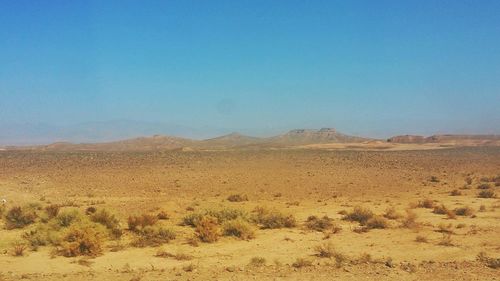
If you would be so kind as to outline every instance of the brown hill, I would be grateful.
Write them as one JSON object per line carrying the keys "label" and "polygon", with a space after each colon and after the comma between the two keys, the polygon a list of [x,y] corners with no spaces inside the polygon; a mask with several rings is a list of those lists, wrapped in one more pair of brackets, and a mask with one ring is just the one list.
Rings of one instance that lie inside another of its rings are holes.
{"label": "brown hill", "polygon": [[396,143],[440,143],[444,144],[467,145],[500,145],[500,135],[462,135],[444,134],[442,135],[435,135],[427,137],[422,136],[410,135],[397,136],[389,138],[387,142]]}
{"label": "brown hill", "polygon": [[304,129],[300,129],[292,130],[285,134],[270,138],[267,139],[266,142],[271,144],[292,145],[319,144],[326,143],[358,143],[368,141],[372,139],[346,135],[341,133],[332,128],[323,128],[318,130]]}

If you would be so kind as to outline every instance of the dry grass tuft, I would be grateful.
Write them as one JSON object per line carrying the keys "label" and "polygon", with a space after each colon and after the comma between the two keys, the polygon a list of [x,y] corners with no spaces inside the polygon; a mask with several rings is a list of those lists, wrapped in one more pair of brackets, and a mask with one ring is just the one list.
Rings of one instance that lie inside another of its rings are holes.
{"label": "dry grass tuft", "polygon": [[157,216],[152,215],[148,214],[143,214],[139,216],[129,216],[127,221],[128,227],[129,230],[134,231],[139,231],[139,230],[149,226],[152,226],[156,224],[158,220]]}
{"label": "dry grass tuft", "polygon": [[496,195],[494,191],[492,190],[483,190],[479,192],[478,195],[479,198],[496,198]]}
{"label": "dry grass tuft", "polygon": [[243,240],[249,240],[255,238],[255,232],[251,224],[246,221],[240,218],[237,219],[225,222],[222,226],[223,230],[223,234],[226,236],[234,236],[239,238]]}
{"label": "dry grass tuft", "polygon": [[59,248],[58,252],[62,255],[67,257],[84,256],[99,256],[102,252],[103,240],[103,236],[102,232],[98,229],[90,225],[82,224],[77,224],[71,226],[65,233]]}
{"label": "dry grass tuft", "polygon": [[401,226],[405,228],[414,229],[419,227],[421,225],[416,221],[417,217],[416,213],[412,212],[411,210],[407,210],[406,213],[407,213],[405,218],[403,219],[402,224]]}
{"label": "dry grass tuft", "polygon": [[37,217],[35,212],[33,211],[26,210],[18,206],[15,206],[8,210],[5,215],[5,227],[8,229],[24,228],[26,226],[31,224],[35,222],[36,217]]}
{"label": "dry grass tuft", "polygon": [[369,219],[366,223],[366,226],[370,229],[384,229],[389,227],[389,223],[387,219],[381,216],[373,216],[373,217]]}
{"label": "dry grass tuft", "polygon": [[485,252],[480,252],[477,257],[477,260],[483,263],[487,266],[494,269],[500,269],[500,258],[492,258],[488,256]]}
{"label": "dry grass tuft", "polygon": [[256,267],[258,267],[265,266],[266,262],[266,259],[262,257],[254,257],[250,260],[249,265]]}
{"label": "dry grass tuft", "polygon": [[397,210],[393,207],[388,207],[390,208],[387,208],[383,216],[388,219],[392,220],[396,220],[402,218],[402,215],[396,211]]}
{"label": "dry grass tuft", "polygon": [[464,206],[466,207],[456,208],[454,211],[455,214],[459,216],[470,216],[474,215],[475,211],[474,209],[468,206]]}
{"label": "dry grass tuft", "polygon": [[131,244],[132,246],[137,247],[149,247],[147,246],[154,247],[159,246],[169,242],[176,238],[176,233],[172,230],[168,228],[152,226],[147,226],[138,232],[137,231],[138,236]]}
{"label": "dry grass tuft", "polygon": [[217,241],[221,235],[221,230],[217,218],[210,216],[203,216],[197,223],[195,229],[196,235],[200,241],[208,243],[212,243]]}
{"label": "dry grass tuft", "polygon": [[455,189],[450,192],[450,196],[458,196],[462,195],[462,192],[460,190],[456,189]]}
{"label": "dry grass tuft", "polygon": [[249,200],[247,195],[243,194],[231,194],[233,195],[228,196],[227,200],[230,202],[240,202],[247,201]]}
{"label": "dry grass tuft", "polygon": [[262,207],[258,207],[254,210],[255,214],[253,220],[257,223],[261,225],[265,229],[291,228],[296,226],[296,218],[292,215],[286,215],[274,209],[267,209]]}
{"label": "dry grass tuft", "polygon": [[316,216],[309,216],[306,221],[305,224],[306,228],[317,231],[323,232],[329,230],[330,230],[334,227],[334,223],[332,219],[327,216],[322,216],[324,217],[319,218]]}
{"label": "dry grass tuft", "polygon": [[415,239],[416,242],[423,243],[427,243],[428,241],[427,237],[421,235],[417,235]]}
{"label": "dry grass tuft", "polygon": [[373,212],[369,209],[365,208],[361,206],[358,206],[354,207],[353,211],[347,214],[344,218],[346,220],[359,222],[361,225],[365,225],[368,221],[370,219],[374,216]]}
{"label": "dry grass tuft", "polygon": [[12,255],[15,256],[24,256],[24,253],[27,248],[27,245],[21,242],[17,241],[12,244]]}
{"label": "dry grass tuft", "polygon": [[297,258],[295,262],[291,265],[296,268],[300,268],[312,266],[312,261],[311,261],[307,259],[301,258]]}

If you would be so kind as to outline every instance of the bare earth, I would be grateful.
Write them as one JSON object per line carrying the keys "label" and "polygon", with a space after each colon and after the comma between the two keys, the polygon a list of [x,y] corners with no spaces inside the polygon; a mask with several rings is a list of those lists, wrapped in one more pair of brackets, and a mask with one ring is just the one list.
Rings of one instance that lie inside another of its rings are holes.
{"label": "bare earth", "polygon": [[[12,254],[12,243],[23,240],[22,234],[44,222],[38,221],[21,229],[6,230],[5,219],[0,220],[0,280],[318,280],[500,280],[500,270],[492,264],[500,258],[500,200],[496,198],[478,198],[480,184],[486,183],[500,197],[500,187],[491,179],[500,175],[500,147],[470,147],[466,148],[425,145],[392,146],[372,144],[371,148],[323,144],[291,149],[268,149],[221,151],[83,152],[0,151],[0,198],[7,198],[6,209],[36,202],[40,213],[48,204],[63,204],[62,209],[77,209],[84,213],[89,206],[108,210],[119,218],[124,232],[119,241],[106,240],[102,254],[92,257],[65,257],[53,254],[54,246],[41,246],[35,251],[28,248],[21,257]],[[224,208],[243,210],[251,214],[257,206],[276,209],[296,217],[296,226],[290,228],[264,229],[255,223],[255,238],[246,240],[225,236],[213,243],[199,243],[196,247],[189,243],[195,232],[194,228],[180,224],[187,214],[207,209]],[[139,248],[130,245],[136,234],[126,229],[129,215],[146,213],[155,214],[164,210],[170,217],[157,223],[175,230],[177,238],[161,246]],[[359,233],[360,223],[346,220],[342,211],[351,212],[355,206],[363,206],[382,216],[390,206],[402,217],[387,220],[388,226]],[[328,216],[342,230],[334,232],[309,230],[304,223],[312,215],[319,217]],[[450,210],[468,206],[473,214],[450,216],[416,205],[428,198],[436,206],[443,204]],[[329,244],[345,258],[340,264],[335,257],[319,257],[317,246]],[[188,255],[190,259],[155,256],[159,250]],[[416,215],[416,226],[404,226],[407,208]],[[230,202],[227,197],[235,194],[248,196],[248,201]],[[301,266],[295,262],[301,258],[311,263]],[[490,259],[489,263],[478,257],[481,252]],[[250,261],[257,257],[263,258],[260,263]],[[454,190],[460,191],[454,197],[449,194]]]}

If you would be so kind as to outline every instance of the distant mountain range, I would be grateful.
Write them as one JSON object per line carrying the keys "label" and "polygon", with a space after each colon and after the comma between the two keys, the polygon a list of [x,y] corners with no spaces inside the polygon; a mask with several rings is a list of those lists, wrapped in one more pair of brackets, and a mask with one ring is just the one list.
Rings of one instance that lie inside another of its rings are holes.
{"label": "distant mountain range", "polygon": [[386,140],[382,140],[366,138],[348,135],[341,133],[332,128],[323,128],[318,130],[310,129],[296,129],[283,134],[271,137],[263,138],[248,136],[237,133],[233,133],[214,138],[200,140],[162,135],[156,135],[149,137],[142,137],[116,141],[97,143],[84,143],[56,142],[48,145],[26,146],[13,146],[3,148],[5,149],[27,149],[49,151],[147,151],[180,149],[187,150],[210,150],[244,148],[252,149],[263,148],[279,148],[296,147],[320,144],[379,144],[383,142],[397,144],[433,144],[476,145],[500,145],[500,135],[436,135],[428,137],[412,135],[395,136]]}

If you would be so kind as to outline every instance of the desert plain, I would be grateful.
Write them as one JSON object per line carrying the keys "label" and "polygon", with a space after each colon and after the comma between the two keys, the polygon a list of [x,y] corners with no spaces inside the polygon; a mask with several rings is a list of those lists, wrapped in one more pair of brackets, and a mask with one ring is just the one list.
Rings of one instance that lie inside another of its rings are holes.
{"label": "desert plain", "polygon": [[2,203],[0,226],[0,280],[391,280],[500,280],[500,240],[500,146],[427,146],[423,144],[408,146],[402,145],[391,147],[330,146],[324,145],[277,149],[266,148],[254,149],[119,151],[68,151],[12,150],[0,151],[0,197],[6,201]]}

